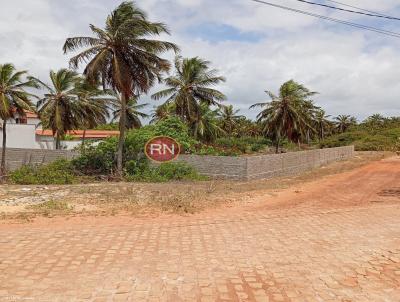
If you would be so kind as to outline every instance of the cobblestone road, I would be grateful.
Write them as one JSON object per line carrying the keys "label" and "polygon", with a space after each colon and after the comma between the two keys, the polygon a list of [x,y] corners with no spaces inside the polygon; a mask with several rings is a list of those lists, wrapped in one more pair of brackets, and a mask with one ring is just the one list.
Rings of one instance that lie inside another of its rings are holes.
{"label": "cobblestone road", "polygon": [[350,302],[399,302],[400,296],[400,161],[393,159],[375,163],[328,180],[322,180],[321,184],[272,208],[264,205],[204,213],[188,217],[168,217],[147,219],[115,218],[109,220],[99,218],[87,223],[72,219],[62,224],[50,224],[0,225],[0,301],[237,301]]}

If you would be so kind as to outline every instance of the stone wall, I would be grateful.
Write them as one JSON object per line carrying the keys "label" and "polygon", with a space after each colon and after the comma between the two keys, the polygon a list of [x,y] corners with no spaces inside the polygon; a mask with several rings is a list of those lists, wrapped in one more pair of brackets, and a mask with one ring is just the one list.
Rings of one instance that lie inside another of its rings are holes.
{"label": "stone wall", "polygon": [[[214,178],[238,180],[264,179],[279,176],[286,176],[293,175],[313,169],[332,162],[348,159],[354,156],[354,146],[343,147],[327,149],[321,149],[281,154],[240,157],[206,156],[194,155],[181,155],[178,160],[186,162],[196,168],[200,173]],[[11,148],[7,150],[7,170],[13,170],[24,165],[32,165],[48,163],[61,158],[71,159],[78,154],[77,152],[62,150],[51,150],[17,149]]]}
{"label": "stone wall", "polygon": [[[49,163],[61,158],[71,159],[79,153],[76,152],[65,150],[26,149],[7,148],[6,153],[6,164],[7,170],[14,170],[24,165],[37,165]],[[0,160],[1,158],[1,149],[0,147]]]}
{"label": "stone wall", "polygon": [[199,156],[197,155],[182,155],[178,160],[187,162],[198,170],[202,174],[212,177],[226,179],[241,180],[262,179],[280,176],[286,176],[293,175],[313,169],[332,162],[348,159],[354,156],[354,146],[348,146],[336,148],[311,150],[307,151],[277,154],[242,157]]}

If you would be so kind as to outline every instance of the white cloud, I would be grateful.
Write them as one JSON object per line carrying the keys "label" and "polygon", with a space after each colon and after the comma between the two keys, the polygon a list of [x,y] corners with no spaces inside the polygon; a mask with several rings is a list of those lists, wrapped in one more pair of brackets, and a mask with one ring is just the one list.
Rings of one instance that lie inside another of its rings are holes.
{"label": "white cloud", "polygon": [[[350,113],[362,118],[376,112],[392,115],[400,115],[400,85],[399,81],[400,59],[400,41],[343,27],[329,25],[319,20],[274,9],[244,0],[143,0],[138,4],[148,11],[151,19],[166,22],[174,33],[169,39],[180,45],[185,56],[200,56],[212,61],[214,66],[229,80],[220,87],[229,97],[229,101],[254,117],[256,113],[246,110],[252,103],[268,99],[263,90],[277,91],[281,83],[292,78],[319,92],[315,100],[331,114]],[[120,1],[100,0],[69,1],[53,0],[15,0],[3,1],[0,16],[1,62],[12,62],[22,69],[29,69],[33,75],[38,75],[47,80],[48,70],[67,66],[67,57],[62,54],[61,48],[66,36],[88,34],[88,24],[93,23],[102,26],[106,16]],[[258,42],[224,41],[212,43],[201,38],[188,31],[189,27],[207,23],[229,25],[242,32],[255,31],[262,35]],[[396,9],[397,0],[382,1],[366,0],[362,4],[364,8],[386,12]],[[311,8],[288,0],[276,2],[309,9]],[[359,5],[359,1],[345,0],[348,4]],[[359,22],[367,20],[354,16],[352,20]],[[334,16],[349,16],[334,12]],[[321,8],[319,12],[327,11]]]}

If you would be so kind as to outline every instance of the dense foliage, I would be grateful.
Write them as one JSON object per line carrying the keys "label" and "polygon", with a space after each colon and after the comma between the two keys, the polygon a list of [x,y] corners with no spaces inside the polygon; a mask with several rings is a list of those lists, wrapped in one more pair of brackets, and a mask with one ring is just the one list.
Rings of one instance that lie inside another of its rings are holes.
{"label": "dense foliage", "polygon": [[358,125],[356,124],[349,126],[347,131],[345,132],[333,135],[321,142],[321,147],[335,147],[349,145],[355,145],[356,150],[363,151],[400,151],[400,118],[385,118],[379,115],[373,115]]}
{"label": "dense foliage", "polygon": [[35,166],[24,166],[10,174],[10,179],[12,183],[23,185],[38,185],[40,184],[45,185],[56,184],[60,185],[65,184],[71,184],[76,181],[76,177],[74,173],[73,168],[70,162],[66,160],[59,160],[47,165]]}

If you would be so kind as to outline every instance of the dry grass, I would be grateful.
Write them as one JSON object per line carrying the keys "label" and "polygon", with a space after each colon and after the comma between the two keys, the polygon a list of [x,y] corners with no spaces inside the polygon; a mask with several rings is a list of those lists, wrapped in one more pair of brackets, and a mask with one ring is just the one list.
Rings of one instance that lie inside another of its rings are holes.
{"label": "dry grass", "polygon": [[295,185],[320,179],[325,176],[345,172],[379,159],[394,155],[390,153],[360,152],[351,160],[332,164],[295,177],[278,178],[267,180],[257,180],[248,182],[226,181],[179,182],[150,184],[142,183],[110,183],[104,182],[100,183],[60,186],[0,186],[0,200],[8,199],[13,201],[14,206],[0,206],[0,219],[6,219],[15,218],[28,221],[37,215],[48,217],[78,215],[108,215],[129,214],[137,216],[157,215],[164,213],[192,214],[207,209],[226,205],[231,206],[249,203],[258,194],[266,194],[272,196],[278,192]]}

